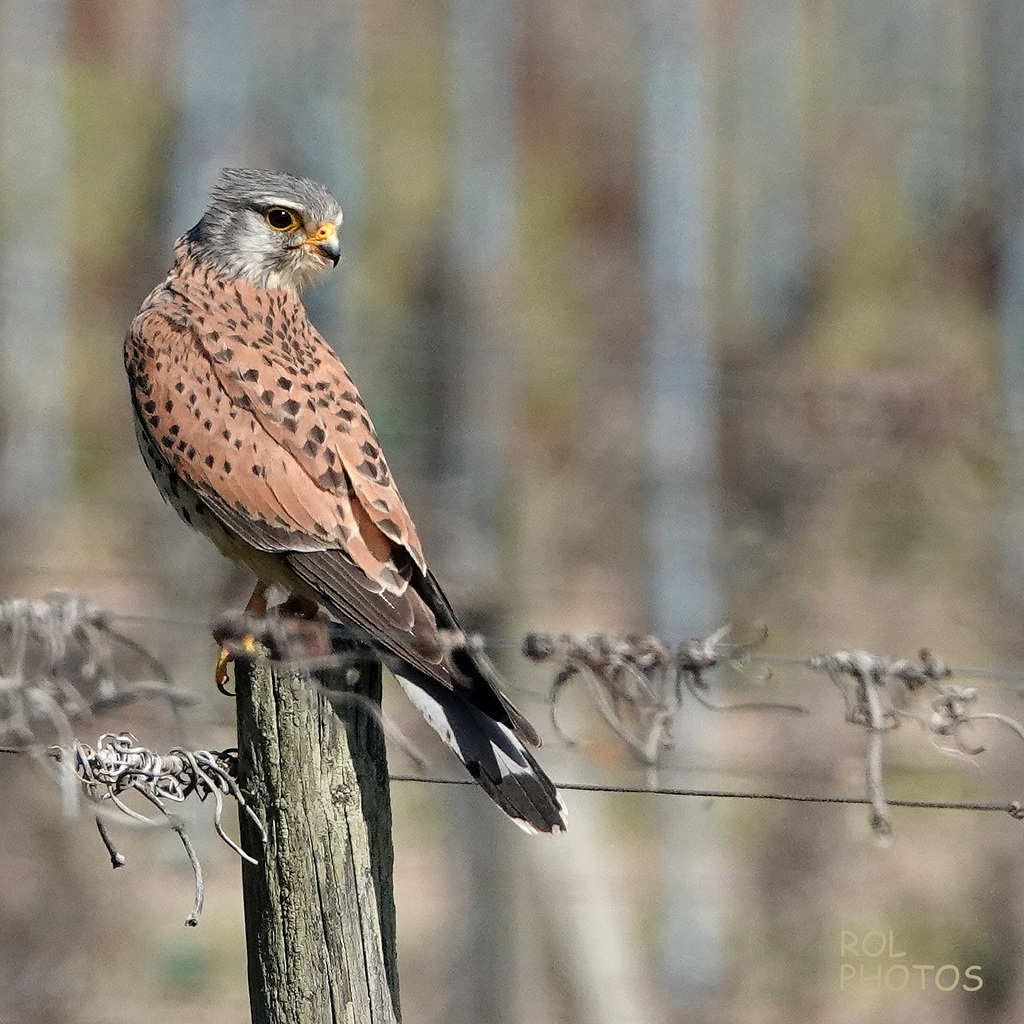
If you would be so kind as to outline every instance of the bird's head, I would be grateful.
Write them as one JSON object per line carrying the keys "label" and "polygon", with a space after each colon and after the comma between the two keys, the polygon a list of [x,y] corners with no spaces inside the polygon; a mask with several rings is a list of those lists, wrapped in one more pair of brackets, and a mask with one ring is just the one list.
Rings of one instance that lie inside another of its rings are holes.
{"label": "bird's head", "polygon": [[228,276],[240,278],[260,287],[281,288],[298,293],[340,260],[339,232],[343,214],[336,198],[320,183],[280,172],[254,169],[224,169],[212,195],[212,202],[200,221],[186,236],[202,256]]}

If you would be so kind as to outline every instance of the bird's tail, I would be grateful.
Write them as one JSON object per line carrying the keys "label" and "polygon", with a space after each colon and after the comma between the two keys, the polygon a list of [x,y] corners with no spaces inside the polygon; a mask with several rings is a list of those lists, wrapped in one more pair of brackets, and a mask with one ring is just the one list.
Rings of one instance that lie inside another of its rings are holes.
{"label": "bird's tail", "polygon": [[463,763],[473,777],[507,815],[528,833],[565,831],[565,810],[556,788],[523,744],[508,727],[494,720],[465,698],[411,667],[393,666],[393,672],[409,698],[447,745]]}

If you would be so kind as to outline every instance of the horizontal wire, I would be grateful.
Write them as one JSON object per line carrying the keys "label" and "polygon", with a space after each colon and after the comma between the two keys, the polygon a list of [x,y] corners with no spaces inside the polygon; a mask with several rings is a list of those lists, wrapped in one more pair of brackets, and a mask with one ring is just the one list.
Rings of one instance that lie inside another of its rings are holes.
{"label": "horizontal wire", "polygon": [[[767,792],[737,791],[666,787],[639,787],[577,783],[554,783],[559,790],[633,795],[680,796],[714,799],[738,799],[823,804],[854,805],[871,805],[871,799],[864,797],[840,796],[823,796]],[[901,800],[886,798],[886,805],[891,806],[937,810],[1001,811],[1019,819],[1024,817],[1024,809],[1019,802],[993,803],[962,801]],[[430,777],[402,774],[390,774],[391,781],[466,786],[478,785],[475,780],[443,777]]]}

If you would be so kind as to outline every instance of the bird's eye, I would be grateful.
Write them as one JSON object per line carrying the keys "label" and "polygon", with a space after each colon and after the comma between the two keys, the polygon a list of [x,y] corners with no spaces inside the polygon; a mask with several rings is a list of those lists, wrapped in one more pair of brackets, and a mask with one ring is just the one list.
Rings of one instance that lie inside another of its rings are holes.
{"label": "bird's eye", "polygon": [[296,230],[300,224],[299,217],[293,211],[283,207],[270,207],[265,214],[265,219],[269,226],[278,231],[289,232]]}

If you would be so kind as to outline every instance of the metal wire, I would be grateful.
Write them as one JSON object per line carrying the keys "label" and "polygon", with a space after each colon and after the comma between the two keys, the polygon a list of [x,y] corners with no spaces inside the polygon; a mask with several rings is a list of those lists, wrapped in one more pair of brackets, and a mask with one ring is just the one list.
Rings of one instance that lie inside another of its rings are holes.
{"label": "metal wire", "polygon": [[[563,782],[556,784],[558,790],[612,794],[683,797],[714,799],[737,799],[804,803],[870,806],[872,802],[868,797],[795,794],[772,792],[740,791],[670,787],[639,787],[616,785]],[[941,801],[898,799],[887,799],[888,806],[935,810],[996,811],[1009,814],[1017,820],[1024,820],[1024,807],[1018,800],[1001,803],[962,801]],[[391,781],[466,786],[476,785],[474,780],[465,778],[430,777],[396,773],[390,775]]]}

